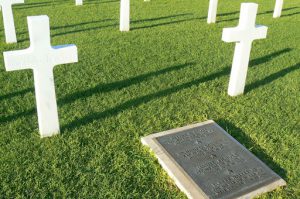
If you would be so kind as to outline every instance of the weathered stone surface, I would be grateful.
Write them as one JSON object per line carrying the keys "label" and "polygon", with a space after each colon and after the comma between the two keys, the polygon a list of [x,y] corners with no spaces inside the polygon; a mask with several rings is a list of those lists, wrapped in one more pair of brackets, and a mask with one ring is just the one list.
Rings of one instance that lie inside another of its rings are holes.
{"label": "weathered stone surface", "polygon": [[204,123],[193,125],[148,136],[142,139],[143,144],[148,145],[154,152],[164,168],[175,181],[179,188],[186,193],[189,198],[214,198],[218,199],[241,198],[251,198],[261,193],[273,190],[278,186],[282,186],[286,184],[281,178],[233,138],[213,121],[209,121]]}

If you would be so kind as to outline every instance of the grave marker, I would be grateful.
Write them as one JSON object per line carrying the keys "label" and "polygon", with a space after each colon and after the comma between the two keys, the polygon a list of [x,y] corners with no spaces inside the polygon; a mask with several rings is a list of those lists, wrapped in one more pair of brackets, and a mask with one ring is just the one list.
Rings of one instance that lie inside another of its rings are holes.
{"label": "grave marker", "polygon": [[48,16],[33,16],[28,18],[27,16],[30,39],[30,47],[24,50],[20,50],[7,52],[4,52],[4,59],[6,70],[10,71],[26,69],[33,69],[38,118],[39,126],[41,137],[48,137],[59,133],[59,124],[56,99],[53,73],[53,69],[55,65],[78,62],[77,52],[77,48],[75,45],[51,46],[50,37],[49,19]]}
{"label": "grave marker", "polygon": [[273,18],[279,18],[281,15],[282,10],[283,6],[283,0],[276,0],[275,9],[274,8]]}
{"label": "grave marker", "polygon": [[129,31],[130,29],[130,0],[121,0],[120,3],[120,31]]}
{"label": "grave marker", "polygon": [[213,23],[217,22],[216,21],[217,14],[218,0],[210,0],[209,4],[209,8],[207,22],[208,24]]}
{"label": "grave marker", "polygon": [[142,138],[142,144],[149,146],[159,160],[159,162],[180,189],[191,199],[208,198],[212,199],[247,198],[252,198],[263,193],[274,190],[279,186],[283,186],[287,184],[282,178],[275,173],[237,141],[213,121],[206,122],[192,125],[185,127],[154,134]]}
{"label": "grave marker", "polygon": [[80,6],[83,5],[83,0],[76,0],[76,6]]}
{"label": "grave marker", "polygon": [[267,34],[267,26],[255,25],[256,17],[257,13],[258,5],[254,3],[242,3],[241,7],[239,25],[235,28],[224,28],[223,33],[222,40],[226,42],[236,42],[236,44],[233,61],[230,79],[228,93],[231,96],[235,96],[243,94],[245,85],[248,67],[251,50],[252,43],[254,40],[266,38]]}
{"label": "grave marker", "polygon": [[5,33],[6,43],[16,43],[17,41],[16,33],[15,29],[13,13],[12,9],[12,5],[24,3],[24,0],[0,0],[0,10],[2,10],[3,19],[4,29]]}

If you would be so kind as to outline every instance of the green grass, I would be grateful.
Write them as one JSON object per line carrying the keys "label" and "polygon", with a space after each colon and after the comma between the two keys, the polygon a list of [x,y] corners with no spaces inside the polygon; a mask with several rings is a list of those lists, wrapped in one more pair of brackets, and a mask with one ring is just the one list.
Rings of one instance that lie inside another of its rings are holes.
{"label": "green grass", "polygon": [[52,45],[65,44],[76,44],[79,51],[79,63],[57,66],[54,71],[61,129],[61,135],[40,140],[38,129],[32,71],[28,70],[9,72],[5,71],[2,53],[0,59],[0,196],[4,198],[62,198],[185,198],[159,165],[155,157],[140,142],[140,138],[153,133],[207,120],[213,119],[277,173],[287,181],[289,186],[264,195],[260,198],[299,198],[300,194],[300,135],[300,5],[298,0],[285,1],[282,18],[272,19],[273,0],[259,1],[259,12],[257,23],[269,26],[268,39],[255,41],[252,50],[245,94],[234,98],[227,96],[227,88],[234,47],[234,43],[221,42],[222,28],[237,25],[241,0],[232,1],[224,0],[220,1],[218,23],[213,25],[206,24],[208,1],[180,0],[153,0],[149,2],[135,0],[131,2],[131,31],[127,33],[118,32],[119,2],[112,0],[85,0],[83,7],[75,7],[75,0],[27,0],[26,4],[13,7],[19,44],[5,45],[2,19],[0,23],[0,51],[23,49],[29,46],[26,16],[41,15],[48,15],[50,19],[52,40]]}

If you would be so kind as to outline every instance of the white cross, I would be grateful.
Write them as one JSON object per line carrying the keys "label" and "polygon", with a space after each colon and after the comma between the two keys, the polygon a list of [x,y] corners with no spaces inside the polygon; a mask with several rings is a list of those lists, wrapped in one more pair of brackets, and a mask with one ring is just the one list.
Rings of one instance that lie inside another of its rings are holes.
{"label": "white cross", "polygon": [[78,61],[77,52],[77,48],[75,45],[51,46],[50,37],[49,19],[48,16],[33,16],[28,18],[27,16],[30,39],[30,47],[24,50],[20,50],[7,52],[4,52],[4,59],[6,70],[11,71],[25,69],[33,69],[38,118],[39,126],[41,137],[48,137],[59,133],[59,125],[55,89],[53,71],[55,65],[77,62]]}
{"label": "white cross", "polygon": [[252,43],[254,40],[266,38],[267,34],[267,27],[265,26],[255,25],[256,17],[257,13],[258,5],[254,3],[242,3],[241,7],[239,25],[235,28],[224,28],[223,33],[222,40],[226,42],[236,42],[236,46],[233,61],[228,91],[228,95],[235,96],[241,94],[243,94],[245,85],[248,67],[251,49]]}
{"label": "white cross", "polygon": [[274,8],[273,18],[277,18],[281,16],[281,14],[283,6],[283,0],[276,0],[275,9]]}
{"label": "white cross", "polygon": [[213,23],[217,22],[216,21],[217,11],[218,4],[218,0],[210,0],[209,7],[207,22],[208,24]]}
{"label": "white cross", "polygon": [[6,43],[16,43],[17,41],[13,15],[12,6],[13,4],[17,4],[24,3],[24,0],[0,0],[0,10],[2,9],[3,16],[4,30],[5,31]]}
{"label": "white cross", "polygon": [[83,0],[76,0],[76,6],[78,6],[83,5]]}
{"label": "white cross", "polygon": [[120,5],[120,31],[129,31],[130,29],[130,0],[121,0]]}

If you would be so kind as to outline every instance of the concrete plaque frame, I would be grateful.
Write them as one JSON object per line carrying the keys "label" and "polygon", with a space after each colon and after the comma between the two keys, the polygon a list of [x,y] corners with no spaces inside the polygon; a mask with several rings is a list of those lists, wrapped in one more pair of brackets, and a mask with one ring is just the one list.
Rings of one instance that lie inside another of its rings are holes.
{"label": "concrete plaque frame", "polygon": [[252,198],[263,193],[271,191],[280,186],[285,186],[286,182],[243,146],[218,125],[213,120],[205,122],[191,125],[150,135],[142,138],[142,143],[150,148],[154,153],[162,166],[180,189],[191,199],[213,199]]}

